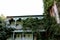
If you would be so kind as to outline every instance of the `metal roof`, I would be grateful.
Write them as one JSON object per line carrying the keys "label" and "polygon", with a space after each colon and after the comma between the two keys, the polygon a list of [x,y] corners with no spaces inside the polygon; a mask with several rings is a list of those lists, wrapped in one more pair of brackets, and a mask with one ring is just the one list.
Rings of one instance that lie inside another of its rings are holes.
{"label": "metal roof", "polygon": [[43,17],[45,15],[26,15],[24,16],[7,16],[7,18],[12,18],[23,17]]}

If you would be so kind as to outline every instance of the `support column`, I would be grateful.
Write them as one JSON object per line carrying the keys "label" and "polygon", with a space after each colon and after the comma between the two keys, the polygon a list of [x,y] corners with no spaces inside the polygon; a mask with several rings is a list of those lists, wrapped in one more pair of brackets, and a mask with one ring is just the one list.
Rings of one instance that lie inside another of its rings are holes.
{"label": "support column", "polygon": [[13,32],[13,40],[16,40],[14,38],[15,32]]}
{"label": "support column", "polygon": [[24,33],[22,33],[22,40],[24,40],[25,36],[24,38]]}
{"label": "support column", "polygon": [[33,40],[34,40],[34,33],[32,31],[31,35],[32,33]]}

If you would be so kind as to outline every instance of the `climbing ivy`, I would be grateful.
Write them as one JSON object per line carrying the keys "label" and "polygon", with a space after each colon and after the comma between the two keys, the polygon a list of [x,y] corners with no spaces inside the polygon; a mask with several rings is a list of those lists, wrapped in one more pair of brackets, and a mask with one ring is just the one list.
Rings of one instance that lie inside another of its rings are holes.
{"label": "climbing ivy", "polygon": [[54,1],[52,0],[43,0],[44,4],[44,13],[45,13],[49,12],[46,10],[48,10],[50,6],[52,6]]}

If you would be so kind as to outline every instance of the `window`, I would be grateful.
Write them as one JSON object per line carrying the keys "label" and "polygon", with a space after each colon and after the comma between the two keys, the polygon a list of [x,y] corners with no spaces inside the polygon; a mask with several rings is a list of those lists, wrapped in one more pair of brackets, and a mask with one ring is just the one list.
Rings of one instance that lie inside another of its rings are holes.
{"label": "window", "polygon": [[26,36],[24,33],[24,38]]}
{"label": "window", "polygon": [[18,34],[18,37],[20,37],[20,34]]}
{"label": "window", "polygon": [[28,37],[30,37],[30,34],[28,34]]}

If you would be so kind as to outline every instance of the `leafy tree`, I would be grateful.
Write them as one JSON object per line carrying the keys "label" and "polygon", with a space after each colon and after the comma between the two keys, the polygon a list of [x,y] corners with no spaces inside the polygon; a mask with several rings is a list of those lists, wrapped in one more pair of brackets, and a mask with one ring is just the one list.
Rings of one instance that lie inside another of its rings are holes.
{"label": "leafy tree", "polygon": [[11,28],[7,28],[5,25],[5,23],[2,17],[0,17],[0,40],[5,40],[10,36],[11,32],[12,31],[14,30]]}
{"label": "leafy tree", "polygon": [[46,40],[50,40],[48,39],[54,40],[54,35],[59,33],[59,27],[60,29],[59,24],[57,24],[55,18],[50,16],[50,12],[49,9],[52,8],[52,7],[54,3],[54,1],[56,1],[58,4],[59,0],[42,0],[44,1],[44,13],[45,17],[43,19],[44,23],[44,27],[46,30]]}

